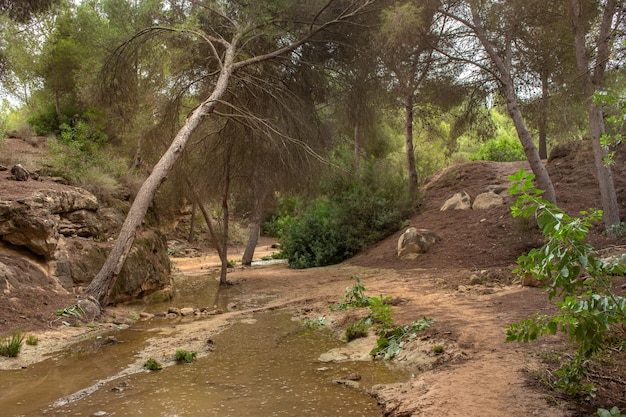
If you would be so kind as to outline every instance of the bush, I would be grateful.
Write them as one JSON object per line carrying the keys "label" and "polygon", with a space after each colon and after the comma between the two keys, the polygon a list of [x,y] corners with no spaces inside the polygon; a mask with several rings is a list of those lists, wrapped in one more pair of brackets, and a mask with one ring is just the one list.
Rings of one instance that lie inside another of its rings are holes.
{"label": "bush", "polygon": [[362,338],[367,336],[370,327],[370,323],[366,320],[359,320],[358,322],[352,323],[346,327],[345,334],[345,338],[347,342],[349,342],[358,338]]}
{"label": "bush", "polygon": [[162,370],[162,365],[157,361],[153,358],[148,358],[144,364],[143,367],[150,371],[157,371]]}
{"label": "bush", "polygon": [[478,151],[469,158],[472,160],[483,160],[501,162],[505,162],[522,161],[527,159],[523,148],[519,140],[519,139],[505,135],[504,135],[496,139],[492,139],[483,144]]}
{"label": "bush", "polygon": [[568,335],[570,343],[576,347],[576,354],[572,360],[556,372],[555,387],[570,395],[593,394],[594,387],[584,382],[588,361],[608,346],[614,337],[626,324],[626,298],[613,293],[611,277],[615,275],[624,275],[626,269],[624,257],[616,261],[604,261],[600,259],[596,250],[586,240],[587,234],[592,225],[601,219],[601,212],[592,210],[582,213],[580,218],[571,217],[555,205],[541,198],[542,191],[535,188],[532,183],[534,176],[521,170],[508,179],[514,184],[509,190],[510,194],[518,196],[515,205],[510,208],[514,217],[534,217],[545,238],[544,247],[532,250],[518,259],[518,273],[530,274],[544,285],[550,299],[558,298],[555,303],[560,313],[552,315],[537,314],[532,317],[510,325],[507,330],[507,341],[517,341],[526,342],[535,340],[539,337],[563,332]]}
{"label": "bush", "polygon": [[181,363],[191,363],[196,360],[197,353],[195,352],[191,352],[184,350],[177,350],[175,353],[175,358],[176,362]]}
{"label": "bush", "polygon": [[284,217],[281,241],[284,256],[289,259],[289,263],[292,268],[303,268],[323,266],[338,263],[352,256],[370,244],[377,242],[398,230],[402,227],[404,217],[411,207],[405,184],[388,179],[379,170],[371,166],[358,178],[338,175],[327,179],[324,185],[324,196],[311,203],[300,215],[293,217]]}

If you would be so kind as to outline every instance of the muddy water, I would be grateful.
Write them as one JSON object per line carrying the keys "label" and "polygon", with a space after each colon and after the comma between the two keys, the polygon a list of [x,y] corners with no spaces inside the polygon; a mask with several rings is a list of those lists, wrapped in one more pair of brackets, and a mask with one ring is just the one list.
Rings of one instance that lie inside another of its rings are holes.
{"label": "muddy water", "polygon": [[[380,411],[374,400],[363,392],[372,385],[406,379],[407,375],[384,364],[371,362],[323,363],[317,360],[320,354],[343,344],[326,331],[309,329],[286,313],[273,312],[244,317],[213,339],[215,351],[193,363],[165,367],[162,371],[125,374],[131,363],[136,362],[135,353],[140,352],[150,338],[160,337],[145,324],[114,333],[120,343],[102,345],[103,338],[78,344],[64,354],[21,370],[0,372],[0,416],[95,416],[99,415],[132,416],[194,417],[207,416],[381,416]],[[344,386],[335,382],[355,372],[362,376],[358,388]]]}

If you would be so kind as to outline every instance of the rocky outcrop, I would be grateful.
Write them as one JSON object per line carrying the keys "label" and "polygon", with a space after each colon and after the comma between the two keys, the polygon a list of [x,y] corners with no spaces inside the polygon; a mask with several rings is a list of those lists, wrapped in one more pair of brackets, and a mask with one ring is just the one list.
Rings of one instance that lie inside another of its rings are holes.
{"label": "rocky outcrop", "polygon": [[[10,291],[12,287],[24,286],[34,279],[40,284],[52,285],[61,290],[76,292],[88,285],[103,264],[113,244],[114,237],[123,222],[125,206],[100,208],[97,197],[83,189],[55,184],[55,187],[37,189],[18,198],[13,195],[0,197],[0,240],[14,250],[0,259],[0,281],[4,276],[4,291]],[[170,267],[165,237],[158,231],[147,229],[139,233],[113,290],[110,301],[115,303],[135,299],[171,286]],[[41,264],[39,269],[28,265]]]}

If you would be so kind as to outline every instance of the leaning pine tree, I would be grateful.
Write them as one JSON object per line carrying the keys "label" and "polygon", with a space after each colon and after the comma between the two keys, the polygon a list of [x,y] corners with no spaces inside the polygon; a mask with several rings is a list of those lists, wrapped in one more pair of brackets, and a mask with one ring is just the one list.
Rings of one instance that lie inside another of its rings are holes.
{"label": "leaning pine tree", "polygon": [[[188,116],[165,153],[153,168],[149,176],[139,190],[124,222],[114,246],[101,269],[87,288],[86,295],[94,298],[104,307],[107,303],[109,295],[132,247],[136,234],[157,191],[181,155],[192,135],[206,117],[213,113],[216,106],[225,95],[233,74],[246,67],[258,64],[292,52],[311,39],[315,35],[331,26],[349,21],[367,9],[376,0],[327,0],[320,3],[318,7],[307,9],[311,12],[304,33],[295,40],[270,52],[255,56],[250,56],[243,51],[247,42],[257,38],[268,25],[268,21],[264,20],[257,25],[250,21],[240,22],[219,11],[219,2],[204,2],[201,7],[219,16],[228,25],[228,33],[220,34],[208,33],[199,29],[160,27],[150,27],[137,34],[137,37],[174,32],[192,39],[199,39],[207,43],[219,65],[219,71],[211,94],[198,105]],[[286,40],[290,38],[286,33],[282,40]],[[194,1],[194,5],[201,4]]]}

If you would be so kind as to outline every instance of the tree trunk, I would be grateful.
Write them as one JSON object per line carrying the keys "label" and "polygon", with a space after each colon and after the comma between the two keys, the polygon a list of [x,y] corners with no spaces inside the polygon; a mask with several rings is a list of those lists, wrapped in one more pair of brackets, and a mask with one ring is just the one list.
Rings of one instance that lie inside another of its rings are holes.
{"label": "tree trunk", "polygon": [[253,221],[250,226],[250,232],[249,237],[242,259],[242,265],[249,266],[251,265],[254,255],[255,249],[258,243],[260,235],[260,227],[261,229],[260,221]]}
{"label": "tree trunk", "polygon": [[548,81],[548,76],[547,71],[544,71],[541,76],[542,87],[542,91],[539,120],[539,156],[542,160],[548,158],[547,147],[547,117],[549,100]]}
{"label": "tree trunk", "polygon": [[213,225],[210,215],[206,209],[203,203],[197,202],[200,209],[206,224],[209,231],[209,235],[213,246],[216,249],[221,263],[226,259],[221,249],[220,241]]}
{"label": "tree trunk", "polygon": [[142,135],[138,135],[136,151],[132,167],[132,169],[137,170],[141,167],[142,162],[143,148],[143,140]]}
{"label": "tree trunk", "polygon": [[591,77],[589,66],[590,65],[586,43],[585,17],[580,0],[571,0],[571,4],[573,18],[574,44],[577,65],[583,89],[587,102],[587,110],[594,158],[601,196],[604,223],[608,233],[612,233],[610,227],[620,222],[620,215],[611,168],[604,162],[608,152],[602,145],[600,141],[605,129],[602,107],[593,102],[593,94],[604,87],[606,64],[609,58],[609,48],[611,40],[611,29],[613,17],[617,10],[617,4],[615,0],[609,0],[604,7],[601,25],[596,44],[596,58]]}
{"label": "tree trunk", "polygon": [[494,46],[487,36],[473,5],[471,10],[474,26],[474,30],[478,38],[491,60],[497,68],[499,75],[498,80],[506,98],[507,109],[516,129],[517,133],[537,182],[537,187],[544,191],[543,198],[552,203],[556,204],[556,194],[551,180],[546,168],[543,164],[531,135],[525,123],[517,98],[513,81],[510,72],[510,63],[503,61],[496,51]]}
{"label": "tree trunk", "polygon": [[223,65],[214,89],[210,96],[204,101],[191,113],[165,153],[154,167],[151,173],[139,190],[123,224],[115,244],[101,269],[86,289],[86,294],[94,297],[103,307],[107,305],[109,294],[114,285],[116,280],[131,249],[138,229],[156,192],[180,156],[192,134],[204,118],[214,110],[216,104],[226,91],[233,69],[233,61],[236,49],[236,38],[232,43],[227,45]]}
{"label": "tree trunk", "polygon": [[405,95],[404,101],[405,115],[405,142],[407,166],[409,181],[409,193],[412,198],[417,197],[418,191],[418,176],[416,168],[413,134],[413,96],[411,91]]}
{"label": "tree trunk", "polygon": [[360,171],[361,165],[361,155],[360,134],[360,130],[358,118],[354,125],[354,168],[357,175]]}
{"label": "tree trunk", "polygon": [[199,207],[204,219],[208,229],[209,233],[209,237],[211,242],[213,246],[216,250],[221,261],[225,258],[221,250],[221,246],[210,216],[204,205],[201,200],[199,195],[189,178],[184,178],[192,194],[194,199],[194,203]]}
{"label": "tree trunk", "polygon": [[259,188],[264,186],[255,184],[255,200],[249,237],[242,259],[242,264],[247,266],[251,265],[256,247],[259,239],[264,206],[267,194],[265,191],[258,192]]}
{"label": "tree trunk", "polygon": [[188,239],[187,238],[188,243],[192,243],[194,241],[195,229],[195,220],[197,207],[197,203],[195,199],[194,200],[192,204],[192,209],[190,223],[190,228],[189,232]]}
{"label": "tree trunk", "polygon": [[556,196],[554,188],[546,168],[543,163],[523,118],[512,82],[503,85],[505,95],[509,114],[513,121],[519,138],[530,166],[536,178],[538,188],[544,191],[543,198],[556,205]]}
{"label": "tree trunk", "polygon": [[226,171],[223,196],[222,199],[222,205],[223,225],[221,247],[223,256],[221,258],[220,284],[224,285],[228,283],[227,278],[227,274],[229,263],[227,258],[228,248],[229,218],[229,209],[228,200],[230,185],[230,163],[229,158],[226,162]]}

